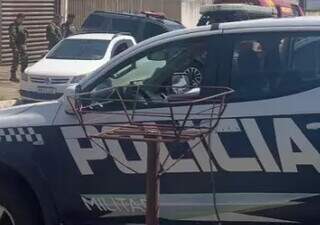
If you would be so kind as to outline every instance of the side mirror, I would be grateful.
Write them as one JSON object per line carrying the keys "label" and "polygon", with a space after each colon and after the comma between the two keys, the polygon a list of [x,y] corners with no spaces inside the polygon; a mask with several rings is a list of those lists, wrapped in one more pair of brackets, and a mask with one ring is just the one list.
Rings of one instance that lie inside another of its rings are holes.
{"label": "side mirror", "polygon": [[70,114],[74,114],[74,109],[76,106],[76,102],[75,100],[77,92],[79,92],[80,86],[77,84],[76,84],[69,86],[64,92],[63,98],[63,102],[64,108],[66,113]]}

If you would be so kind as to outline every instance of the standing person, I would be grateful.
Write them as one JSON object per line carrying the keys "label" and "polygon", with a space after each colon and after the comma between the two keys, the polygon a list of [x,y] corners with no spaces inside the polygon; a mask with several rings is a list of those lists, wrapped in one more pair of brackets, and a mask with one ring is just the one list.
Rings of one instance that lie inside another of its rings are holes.
{"label": "standing person", "polygon": [[76,28],[74,24],[73,23],[75,16],[74,14],[68,14],[67,19],[67,21],[66,22],[62,24],[62,28],[63,38],[65,38],[75,34],[76,32]]}
{"label": "standing person", "polygon": [[28,65],[28,59],[26,43],[28,36],[28,32],[24,27],[22,24],[24,20],[25,16],[24,14],[20,13],[19,13],[16,18],[14,22],[9,26],[9,30],[10,46],[12,50],[13,55],[13,59],[11,69],[11,74],[10,81],[16,82],[20,82],[16,75],[16,73],[19,63],[19,58],[21,62],[21,72],[22,74],[27,67]]}
{"label": "standing person", "polygon": [[49,42],[48,47],[49,50],[53,48],[62,38],[62,31],[60,26],[61,24],[61,17],[60,15],[56,15],[51,23],[47,26],[46,31],[46,37]]}

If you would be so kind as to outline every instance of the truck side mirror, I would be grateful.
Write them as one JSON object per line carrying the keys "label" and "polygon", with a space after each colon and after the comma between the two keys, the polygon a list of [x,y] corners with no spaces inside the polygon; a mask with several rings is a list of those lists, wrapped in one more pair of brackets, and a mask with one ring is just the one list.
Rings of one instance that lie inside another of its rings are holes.
{"label": "truck side mirror", "polygon": [[63,99],[63,103],[65,111],[68,114],[74,114],[74,110],[76,107],[76,94],[79,92],[80,86],[81,85],[75,84],[70,86],[64,91]]}

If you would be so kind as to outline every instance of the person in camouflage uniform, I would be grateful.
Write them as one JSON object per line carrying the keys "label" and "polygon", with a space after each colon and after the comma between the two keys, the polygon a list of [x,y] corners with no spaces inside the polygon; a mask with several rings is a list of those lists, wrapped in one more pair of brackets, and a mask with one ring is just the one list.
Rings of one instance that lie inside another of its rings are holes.
{"label": "person in camouflage uniform", "polygon": [[60,27],[61,21],[61,16],[57,15],[56,15],[51,23],[47,26],[46,31],[46,37],[49,42],[48,47],[49,50],[53,48],[62,38],[62,31]]}
{"label": "person in camouflage uniform", "polygon": [[28,64],[28,57],[27,52],[26,43],[28,36],[28,32],[24,27],[22,24],[25,18],[24,14],[18,14],[14,22],[9,26],[9,30],[10,46],[12,50],[13,58],[11,69],[11,75],[10,80],[14,82],[19,82],[19,80],[16,75],[16,73],[19,63],[19,58],[21,62],[21,72],[23,73],[26,68],[27,68]]}
{"label": "person in camouflage uniform", "polygon": [[66,22],[62,24],[62,28],[63,38],[66,38],[72,35],[76,34],[76,28],[74,24],[73,23],[75,16],[74,14],[68,14],[67,19],[67,21]]}

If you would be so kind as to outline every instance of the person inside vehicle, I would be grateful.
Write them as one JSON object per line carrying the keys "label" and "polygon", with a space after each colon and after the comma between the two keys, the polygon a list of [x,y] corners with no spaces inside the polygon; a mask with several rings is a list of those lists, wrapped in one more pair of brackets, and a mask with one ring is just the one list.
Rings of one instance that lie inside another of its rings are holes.
{"label": "person inside vehicle", "polygon": [[259,41],[253,40],[244,40],[239,42],[234,51],[233,64],[232,68],[235,75],[233,81],[232,81],[237,88],[236,90],[239,94],[239,96],[245,96],[249,94],[254,92],[259,93],[263,87],[263,85],[260,81],[261,72],[262,68],[264,54],[263,49]]}
{"label": "person inside vehicle", "polygon": [[239,54],[238,63],[238,68],[241,74],[247,75],[251,75],[258,72],[260,68],[260,61],[257,52],[253,50],[254,46],[254,42],[250,41],[245,41],[240,44]]}
{"label": "person inside vehicle", "polygon": [[267,89],[270,93],[272,91],[276,91],[276,90],[279,85],[279,79],[282,75],[278,72],[281,71],[282,65],[281,61],[280,52],[281,41],[279,38],[275,39],[268,38],[270,39],[263,40],[262,43],[263,48],[264,52],[263,69],[263,75],[265,78],[265,82],[267,85],[266,91]]}

